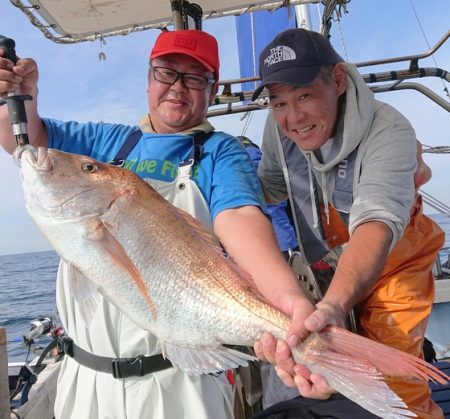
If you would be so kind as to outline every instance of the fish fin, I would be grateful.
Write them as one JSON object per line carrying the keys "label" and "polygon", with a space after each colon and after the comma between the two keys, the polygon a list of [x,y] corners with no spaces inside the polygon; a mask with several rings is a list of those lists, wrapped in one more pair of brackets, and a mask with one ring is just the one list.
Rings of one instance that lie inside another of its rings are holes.
{"label": "fish fin", "polygon": [[85,276],[71,264],[65,262],[60,265],[60,269],[65,269],[69,275],[63,276],[70,279],[69,280],[68,286],[79,308],[80,316],[87,327],[90,326],[96,312],[101,303],[101,298],[98,292],[98,288],[96,284]]}
{"label": "fish fin", "polygon": [[199,347],[188,349],[166,342],[162,345],[164,348],[164,356],[171,360],[172,363],[177,366],[188,375],[195,375],[217,373],[240,366],[247,366],[249,361],[257,361],[258,358],[230,348],[222,346],[214,347]]}
{"label": "fish fin", "polygon": [[366,360],[376,367],[380,372],[386,376],[392,376],[418,378],[425,381],[430,380],[441,384],[445,384],[450,381],[450,377],[431,364],[418,357],[412,355],[387,346],[364,337],[336,327],[329,327],[319,333],[321,339],[326,342],[328,346],[339,353],[360,359]]}
{"label": "fish fin", "polygon": [[149,291],[148,286],[138,269],[125,251],[122,245],[115,237],[108,226],[108,224],[99,219],[93,219],[87,231],[89,232],[86,236],[87,239],[99,241],[101,245],[110,256],[115,263],[121,268],[128,272],[138,289],[140,293],[145,300],[150,311],[153,320],[156,320],[157,316],[157,312]]}
{"label": "fish fin", "polygon": [[383,380],[383,376],[372,364],[365,362],[360,362],[347,356],[334,353],[335,352],[324,351],[317,355],[317,358],[313,364],[308,366],[312,372],[321,374],[325,377],[329,385],[341,394],[357,403],[370,412],[385,419],[403,419],[406,417],[417,417],[417,415],[410,411],[408,407],[398,395],[393,391],[389,387]]}
{"label": "fish fin", "polygon": [[311,371],[323,375],[331,387],[378,416],[390,419],[398,419],[406,417],[415,417],[416,415],[408,410],[407,406],[389,387],[384,381],[384,376],[395,376],[399,377],[426,380],[430,379],[444,384],[450,378],[436,368],[417,357],[400,351],[334,326],[329,326],[319,333],[310,336],[311,340],[293,349],[294,358],[300,363],[304,363]]}

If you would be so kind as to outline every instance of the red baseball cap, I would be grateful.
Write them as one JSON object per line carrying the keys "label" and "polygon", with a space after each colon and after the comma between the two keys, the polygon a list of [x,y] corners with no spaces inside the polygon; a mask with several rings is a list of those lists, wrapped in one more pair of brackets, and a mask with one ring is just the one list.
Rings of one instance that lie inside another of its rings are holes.
{"label": "red baseball cap", "polygon": [[216,80],[219,80],[219,66],[218,45],[216,40],[212,35],[200,30],[178,30],[176,31],[167,31],[163,32],[158,36],[150,55],[150,59],[170,54],[177,53],[188,55],[201,63],[204,67],[213,72]]}

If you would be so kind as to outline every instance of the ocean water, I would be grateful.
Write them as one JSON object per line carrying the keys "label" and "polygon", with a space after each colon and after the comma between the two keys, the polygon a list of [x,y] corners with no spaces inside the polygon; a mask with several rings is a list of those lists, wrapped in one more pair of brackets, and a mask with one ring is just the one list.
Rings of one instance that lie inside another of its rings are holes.
{"label": "ocean water", "polygon": [[[21,343],[21,339],[30,329],[30,321],[46,316],[52,316],[56,323],[58,320],[55,299],[55,281],[57,268],[59,260],[58,255],[52,251],[41,252],[0,256],[0,327],[5,327],[7,331],[9,361],[25,361],[28,355],[29,359],[34,358]],[[432,216],[446,232],[446,242],[441,253],[441,262],[446,262],[450,255],[450,217],[441,214]],[[36,343],[45,346],[50,338],[36,339]]]}
{"label": "ocean water", "polygon": [[[55,281],[59,258],[55,252],[51,251],[42,252],[0,256],[0,327],[6,327],[8,343],[7,347],[9,361],[25,361],[27,356],[27,349],[21,344],[21,339],[30,329],[30,321],[50,315],[57,321],[57,313],[55,299]],[[44,338],[36,340],[37,344],[45,345],[49,340]],[[35,357],[30,353],[29,360]]]}

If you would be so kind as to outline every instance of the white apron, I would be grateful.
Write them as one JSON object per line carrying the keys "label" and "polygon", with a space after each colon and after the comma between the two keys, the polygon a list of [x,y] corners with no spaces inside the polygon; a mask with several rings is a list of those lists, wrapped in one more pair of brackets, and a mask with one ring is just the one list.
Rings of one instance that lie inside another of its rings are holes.
{"label": "white apron", "polygon": [[[55,419],[230,419],[234,418],[232,388],[223,373],[216,377],[210,375],[188,376],[175,367],[140,377],[131,377],[123,379],[116,379],[110,374],[95,371],[79,364],[72,358],[65,355],[58,381],[58,387],[55,405]],[[101,302],[91,323],[87,329],[71,290],[71,282],[75,280],[85,281],[80,273],[62,260],[58,272],[56,293],[58,309],[64,329],[79,347],[96,355],[110,357],[134,357],[138,355],[148,356],[160,353],[155,336],[137,326],[113,305],[101,297]],[[190,178],[191,167],[187,165],[179,168],[178,178],[170,183],[145,179],[166,199],[196,218],[212,231],[212,224],[208,206],[196,184]]]}

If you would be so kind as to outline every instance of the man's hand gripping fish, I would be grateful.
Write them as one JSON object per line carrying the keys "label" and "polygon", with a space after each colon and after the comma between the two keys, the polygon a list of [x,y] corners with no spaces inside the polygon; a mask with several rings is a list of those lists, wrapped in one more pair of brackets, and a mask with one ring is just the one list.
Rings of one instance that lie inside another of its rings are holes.
{"label": "man's hand gripping fish", "polygon": [[[252,280],[223,254],[207,231],[193,218],[171,205],[142,180],[130,171],[95,161],[91,158],[44,148],[36,150],[16,150],[16,157],[21,159],[23,189],[28,212],[59,255],[86,276],[104,296],[117,306],[137,324],[160,338],[162,353],[187,374],[214,373],[241,365],[254,358],[223,346],[224,344],[251,346],[267,331],[279,339],[285,338],[290,319],[265,301],[252,287]],[[446,383],[450,378],[422,360],[336,327],[328,327],[321,332],[312,334],[292,350],[295,362],[305,365],[313,372],[322,374],[333,388],[369,411],[384,418],[399,418],[415,416],[383,380],[384,375],[405,377]]]}

